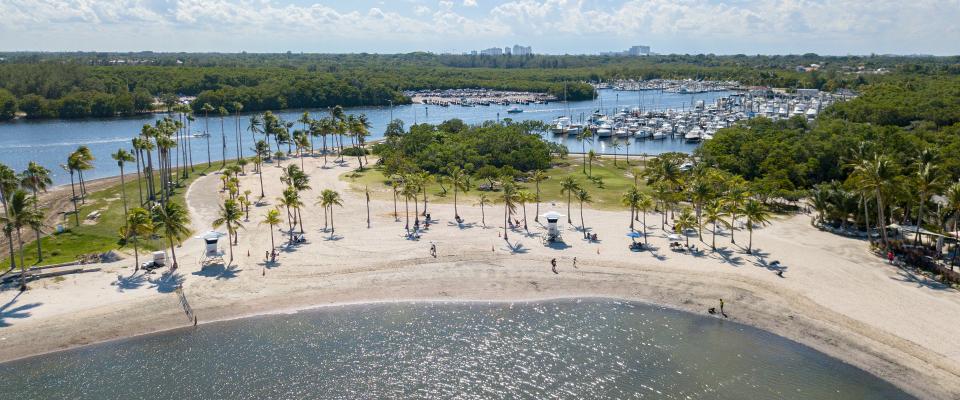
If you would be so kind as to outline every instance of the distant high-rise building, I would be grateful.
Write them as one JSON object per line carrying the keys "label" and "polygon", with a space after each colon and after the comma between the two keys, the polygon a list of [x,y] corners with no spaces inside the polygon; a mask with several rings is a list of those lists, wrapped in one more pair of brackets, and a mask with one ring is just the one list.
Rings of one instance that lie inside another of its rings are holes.
{"label": "distant high-rise building", "polygon": [[492,47],[494,48],[490,48],[483,50],[481,50],[480,53],[481,55],[494,56],[498,56],[503,55],[503,49],[498,47]]}
{"label": "distant high-rise building", "polygon": [[511,52],[511,48],[509,47],[504,47],[503,50],[503,54],[508,56],[512,54]]}
{"label": "distant high-rise building", "polygon": [[530,46],[526,46],[514,45],[513,48],[512,54],[515,55],[520,56],[531,55],[532,53],[532,49]]}
{"label": "distant high-rise building", "polygon": [[627,51],[627,55],[634,56],[642,56],[649,55],[650,51],[650,46],[636,45],[638,46],[633,46]]}

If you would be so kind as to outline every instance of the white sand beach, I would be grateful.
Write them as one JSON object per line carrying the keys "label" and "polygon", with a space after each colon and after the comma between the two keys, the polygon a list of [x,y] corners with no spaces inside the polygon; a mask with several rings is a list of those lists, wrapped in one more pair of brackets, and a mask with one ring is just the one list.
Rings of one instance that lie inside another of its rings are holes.
{"label": "white sand beach", "polygon": [[[395,221],[392,202],[372,200],[370,229],[363,194],[354,192],[338,176],[355,168],[350,162],[321,169],[323,158],[306,159],[312,189],[303,195],[307,243],[281,251],[277,264],[266,265],[263,254],[271,247],[269,227],[257,224],[272,205],[254,207],[235,248],[236,260],[232,267],[213,266],[202,270],[198,263],[203,241],[191,238],[176,250],[180,266],[173,280],[158,283],[159,274],[133,276],[133,257],[103,267],[102,272],[68,276],[58,283],[50,279],[33,282],[30,291],[4,290],[0,294],[0,361],[102,341],[194,325],[185,314],[174,288],[182,281],[183,292],[200,323],[342,303],[418,300],[485,300],[504,301],[586,296],[622,298],[659,304],[704,315],[723,298],[729,319],[764,329],[802,343],[868,371],[921,398],[960,399],[960,293],[890,265],[869,254],[866,243],[815,230],[806,215],[783,217],[753,233],[754,255],[748,255],[725,234],[717,238],[718,252],[709,251],[710,234],[704,231],[704,243],[691,236],[701,255],[672,252],[655,213],[647,217],[653,251],[631,252],[628,248],[629,211],[584,210],[586,225],[599,236],[599,244],[582,240],[575,206],[572,226],[562,221],[567,248],[547,247],[542,242],[543,227],[533,222],[534,206],[528,205],[531,232],[511,231],[507,242],[502,238],[503,208],[498,204],[486,209],[486,227],[482,227],[480,209],[465,201],[458,205],[466,224],[455,224],[452,204],[429,204],[434,222],[418,242],[404,238],[403,201],[399,222]],[[199,178],[189,189],[187,199],[196,233],[208,230],[222,200],[218,175]],[[335,233],[325,232],[323,209],[313,204],[322,189],[340,190],[345,206],[334,210]],[[264,180],[269,204],[282,192],[279,167],[267,165]],[[259,193],[259,176],[250,173],[241,178],[243,188]],[[540,210],[566,212],[565,203],[544,203]],[[779,277],[768,264],[777,259],[785,269],[784,277]],[[746,246],[747,231],[736,231],[737,243]],[[559,275],[550,271],[550,259],[557,258]],[[430,241],[437,243],[438,257],[430,256]],[[286,241],[283,232],[274,233],[278,246]]]}

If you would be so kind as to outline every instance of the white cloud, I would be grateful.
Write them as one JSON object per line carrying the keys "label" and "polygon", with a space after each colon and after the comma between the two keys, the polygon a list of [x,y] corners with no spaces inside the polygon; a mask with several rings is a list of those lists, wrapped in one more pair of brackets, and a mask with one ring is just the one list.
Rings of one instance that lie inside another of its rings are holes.
{"label": "white cloud", "polygon": [[[908,7],[896,0],[755,0],[745,1],[691,0],[630,0],[598,2],[585,0],[503,0],[487,9],[480,8],[477,0],[463,0],[459,9],[453,0],[411,0],[407,2],[378,2],[375,7],[321,1],[263,0],[0,0],[0,46],[28,46],[21,49],[107,49],[106,44],[134,49],[167,46],[174,50],[187,44],[207,43],[207,49],[227,51],[247,42],[277,43],[294,48],[318,49],[335,42],[338,50],[359,43],[375,43],[380,51],[461,47],[466,46],[483,47],[510,42],[531,43],[536,47],[588,52],[640,43],[651,44],[663,51],[695,51],[736,52],[751,48],[758,52],[788,52],[798,48],[823,49],[836,53],[884,51],[960,53],[960,0],[912,0]],[[337,37],[336,42],[315,40]],[[587,45],[602,40],[603,45]]]}

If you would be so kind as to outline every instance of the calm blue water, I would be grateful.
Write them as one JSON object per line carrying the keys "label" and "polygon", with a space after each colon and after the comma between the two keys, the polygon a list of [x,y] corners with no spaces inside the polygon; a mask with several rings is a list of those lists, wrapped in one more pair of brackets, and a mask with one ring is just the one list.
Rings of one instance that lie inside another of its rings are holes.
{"label": "calm blue water", "polygon": [[[119,175],[119,169],[109,155],[121,147],[130,149],[130,139],[138,135],[143,124],[153,124],[162,114],[150,116],[109,119],[29,121],[21,120],[0,124],[0,162],[20,171],[32,160],[52,170],[55,184],[69,183],[69,175],[58,167],[65,162],[67,155],[81,145],[88,145],[96,158],[94,170],[84,174],[88,179]],[[371,139],[381,138],[391,117],[403,120],[407,126],[415,122],[437,123],[457,117],[468,123],[478,123],[499,117],[517,120],[538,120],[549,122],[561,115],[573,115],[576,120],[582,115],[588,116],[601,105],[598,101],[569,102],[569,106],[561,102],[547,104],[520,106],[525,112],[518,114],[507,114],[508,106],[448,107],[417,105],[396,106],[392,110],[388,107],[361,107],[348,109],[348,113],[366,113],[372,125]],[[727,96],[730,92],[722,92],[687,95],[652,92],[618,92],[603,89],[600,93],[604,110],[611,111],[617,105],[635,107],[642,103],[645,109],[688,108],[697,100],[705,100],[708,104],[717,98]],[[630,154],[657,154],[669,151],[691,152],[697,145],[685,143],[682,139],[669,138],[664,140],[630,140]],[[220,160],[222,152],[219,118],[210,118],[212,160]],[[228,117],[225,122],[227,137],[227,158],[236,158],[234,119]],[[206,139],[194,138],[191,145],[195,164],[207,161]],[[546,138],[567,143],[571,151],[580,151],[581,147],[575,139],[546,133]],[[243,143],[245,155],[250,155],[250,134],[246,130],[248,119],[246,115],[241,117],[241,126],[244,131]],[[289,110],[276,113],[286,120],[295,122],[305,110]],[[597,140],[592,146],[595,151],[608,153],[609,140]],[[201,132],[205,126],[202,114],[191,127],[194,132]],[[315,119],[329,112],[325,110],[308,110]]]}
{"label": "calm blue water", "polygon": [[85,347],[0,365],[0,392],[8,399],[342,399],[346,398],[503,399],[899,399],[911,397],[871,375],[797,343],[742,325],[636,303],[594,299],[523,303],[428,303],[356,305],[244,319]]}

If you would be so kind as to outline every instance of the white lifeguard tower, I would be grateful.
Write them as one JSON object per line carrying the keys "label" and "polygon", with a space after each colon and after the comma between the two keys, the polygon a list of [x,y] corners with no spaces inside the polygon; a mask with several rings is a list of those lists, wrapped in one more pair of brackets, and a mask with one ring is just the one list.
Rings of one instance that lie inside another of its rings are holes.
{"label": "white lifeguard tower", "polygon": [[204,250],[200,257],[199,264],[203,267],[211,264],[224,262],[223,257],[225,253],[219,246],[219,239],[226,234],[215,231],[209,231],[205,233],[195,237],[204,241]]}
{"label": "white lifeguard tower", "polygon": [[550,211],[542,215],[542,216],[546,221],[547,234],[545,238],[545,243],[563,242],[563,241],[560,229],[560,220],[564,215],[561,214],[554,211]]}

